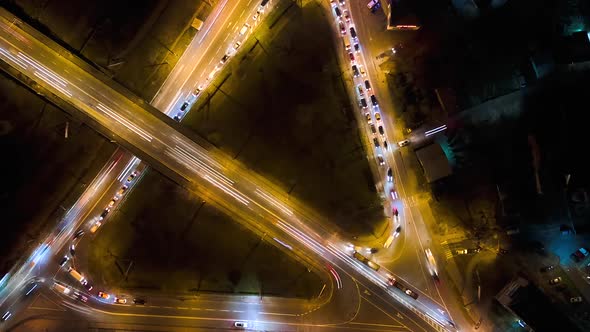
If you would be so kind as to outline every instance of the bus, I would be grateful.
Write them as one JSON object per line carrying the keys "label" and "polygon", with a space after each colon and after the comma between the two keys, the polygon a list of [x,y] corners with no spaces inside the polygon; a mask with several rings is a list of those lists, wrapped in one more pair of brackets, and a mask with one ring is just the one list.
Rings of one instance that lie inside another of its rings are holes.
{"label": "bus", "polygon": [[377,271],[380,269],[380,265],[370,260],[358,252],[356,251],[353,253],[353,257],[360,261],[374,270]]}

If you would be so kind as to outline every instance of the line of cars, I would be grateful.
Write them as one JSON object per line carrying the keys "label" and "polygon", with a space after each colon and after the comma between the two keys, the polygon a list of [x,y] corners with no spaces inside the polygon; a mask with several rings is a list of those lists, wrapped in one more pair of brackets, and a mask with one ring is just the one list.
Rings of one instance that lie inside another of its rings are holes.
{"label": "line of cars", "polygon": [[[205,80],[209,83],[215,76],[215,75],[238,50],[247,34],[252,31],[252,25],[246,21],[238,32],[238,36],[224,55]],[[194,88],[188,99],[185,100],[177,112],[173,117],[174,121],[180,122],[190,108],[189,107],[198,97],[203,90],[205,86],[201,84]],[[266,5],[271,1],[269,0],[263,0],[252,17],[253,25],[257,24],[265,10]]]}

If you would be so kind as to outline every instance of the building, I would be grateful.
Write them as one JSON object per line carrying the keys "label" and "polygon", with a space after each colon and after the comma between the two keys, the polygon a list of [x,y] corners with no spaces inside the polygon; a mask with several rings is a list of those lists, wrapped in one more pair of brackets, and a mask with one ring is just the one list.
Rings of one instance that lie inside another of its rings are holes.
{"label": "building", "polygon": [[437,142],[416,150],[416,153],[423,170],[428,183],[432,183],[448,176],[452,174],[452,170],[448,159],[441,146]]}

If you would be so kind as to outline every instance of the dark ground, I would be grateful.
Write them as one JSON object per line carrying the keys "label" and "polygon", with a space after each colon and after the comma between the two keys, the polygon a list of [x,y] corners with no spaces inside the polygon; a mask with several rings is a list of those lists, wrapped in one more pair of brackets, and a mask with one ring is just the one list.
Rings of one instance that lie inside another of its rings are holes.
{"label": "dark ground", "polygon": [[[0,265],[0,275],[7,271],[28,247],[32,243],[41,235],[44,228],[53,226],[65,211],[61,207],[71,206],[84,189],[84,185],[90,182],[115,149],[108,141],[91,129],[40,98],[34,93],[15,83],[10,79],[0,76],[0,149],[3,155],[0,177],[0,221],[3,232],[3,239],[0,243],[0,250],[2,258]],[[64,138],[66,123],[69,123],[69,138]]]}
{"label": "dark ground", "polygon": [[[256,171],[279,185],[291,194],[330,218],[345,231],[354,235],[376,235],[384,221],[383,210],[367,162],[366,154],[363,149],[346,90],[342,82],[334,47],[333,32],[320,7],[311,1],[303,9],[294,4],[270,31],[266,24],[274,21],[282,9],[275,9],[266,22],[255,34],[261,44],[254,45],[255,39],[240,48],[244,51],[236,56],[220,74],[214,85],[223,84],[219,89],[212,87],[204,94],[183,123]],[[285,6],[292,2],[284,1]]]}
{"label": "dark ground", "polygon": [[[272,245],[273,238],[263,238],[247,230],[193,194],[175,184],[152,169],[142,180],[119,208],[113,212],[108,221],[93,240],[89,257],[90,274],[112,286],[124,289],[149,289],[172,293],[221,292],[225,293],[262,294],[268,296],[297,297],[309,299],[319,295],[323,282],[314,266],[310,266],[312,273],[308,272],[307,265],[285,254]],[[130,263],[132,267],[126,279],[123,275]]]}

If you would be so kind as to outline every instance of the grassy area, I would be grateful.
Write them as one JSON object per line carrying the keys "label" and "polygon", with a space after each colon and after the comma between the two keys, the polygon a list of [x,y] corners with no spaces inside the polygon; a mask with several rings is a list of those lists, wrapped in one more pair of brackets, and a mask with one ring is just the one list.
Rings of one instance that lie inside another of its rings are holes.
{"label": "grassy area", "polygon": [[[0,250],[2,257],[0,264],[0,274],[10,268],[31,243],[37,243],[37,237],[42,234],[44,227],[51,227],[64,213],[63,207],[71,206],[112,153],[115,147],[90,128],[74,120],[64,113],[25,88],[2,76],[0,80],[0,148],[3,153],[2,163],[3,171],[0,175],[0,214],[2,218],[3,239],[0,243]],[[67,123],[69,134],[69,138],[63,138]]]}
{"label": "grassy area", "polygon": [[141,97],[149,101],[160,87],[196,33],[190,26],[194,17],[205,20],[216,1],[206,0],[144,0],[120,1],[112,0],[98,1],[94,0],[74,2],[65,0],[38,1],[34,0],[13,0],[8,9],[20,8],[17,14],[27,16],[50,31],[53,35],[93,62],[111,71],[114,79]]}
{"label": "grassy area", "polygon": [[324,10],[315,2],[309,2],[302,8],[290,1],[280,1],[278,6],[254,33],[260,44],[253,37],[241,48],[242,52],[226,65],[219,78],[200,99],[183,123],[228,153],[329,217],[346,231],[356,235],[374,234],[384,220],[381,204],[373,181],[345,87],[342,81],[336,50],[331,17],[326,18]]}
{"label": "grassy area", "polygon": [[[101,229],[99,235],[94,238],[89,257],[90,274],[105,281],[109,285],[126,289],[152,289],[171,293],[186,292],[214,292],[256,294],[311,298],[318,295],[323,282],[315,273],[308,273],[307,267],[290,258],[258,236],[245,229],[193,194],[175,184],[155,171],[149,171],[133,192]],[[131,263],[128,275],[124,274]]]}

